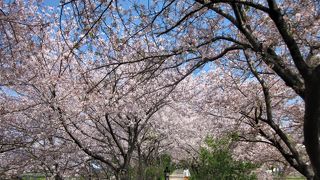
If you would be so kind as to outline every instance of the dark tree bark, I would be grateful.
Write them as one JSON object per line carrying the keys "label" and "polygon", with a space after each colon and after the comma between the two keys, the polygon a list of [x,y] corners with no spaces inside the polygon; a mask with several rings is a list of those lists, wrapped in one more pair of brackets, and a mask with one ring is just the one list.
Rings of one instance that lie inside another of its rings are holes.
{"label": "dark tree bark", "polygon": [[316,175],[314,179],[320,179],[320,153],[319,138],[320,104],[320,65],[313,70],[310,78],[305,81],[306,86],[305,95],[305,109],[304,132],[304,138],[305,146],[314,170]]}

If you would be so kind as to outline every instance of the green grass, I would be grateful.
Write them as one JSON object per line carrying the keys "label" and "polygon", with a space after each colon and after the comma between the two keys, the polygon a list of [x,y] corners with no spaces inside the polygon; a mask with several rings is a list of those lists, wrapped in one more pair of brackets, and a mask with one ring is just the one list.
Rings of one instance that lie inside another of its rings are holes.
{"label": "green grass", "polygon": [[306,180],[306,178],[302,176],[288,176],[284,177],[275,177],[274,180]]}
{"label": "green grass", "polygon": [[37,176],[39,177],[27,176],[22,177],[23,180],[30,180],[28,179],[33,180],[46,180],[46,177],[40,176],[41,177]]}

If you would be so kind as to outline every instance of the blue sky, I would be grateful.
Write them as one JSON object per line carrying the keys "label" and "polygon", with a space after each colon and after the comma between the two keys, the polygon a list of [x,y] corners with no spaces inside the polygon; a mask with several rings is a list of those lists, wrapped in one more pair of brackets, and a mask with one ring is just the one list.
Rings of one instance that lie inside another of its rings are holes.
{"label": "blue sky", "polygon": [[44,4],[49,6],[53,6],[57,7],[59,5],[60,1],[61,0],[44,0],[43,2]]}

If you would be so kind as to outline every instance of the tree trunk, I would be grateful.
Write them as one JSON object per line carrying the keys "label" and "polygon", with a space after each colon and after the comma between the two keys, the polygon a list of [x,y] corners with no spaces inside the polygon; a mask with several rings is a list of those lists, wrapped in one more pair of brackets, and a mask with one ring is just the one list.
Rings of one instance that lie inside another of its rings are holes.
{"label": "tree trunk", "polygon": [[314,69],[310,78],[305,80],[305,84],[306,88],[305,93],[305,108],[304,131],[304,138],[306,150],[309,156],[313,169],[315,173],[314,179],[317,180],[320,178],[320,153],[319,138],[320,104],[320,65]]}
{"label": "tree trunk", "polygon": [[137,176],[136,178],[140,180],[144,180],[144,173],[143,171],[144,167],[143,163],[141,150],[140,146],[137,147],[138,159],[138,163]]}
{"label": "tree trunk", "polygon": [[129,172],[126,170],[120,173],[120,178],[118,179],[123,180],[129,180],[130,179]]}
{"label": "tree trunk", "polygon": [[61,174],[57,174],[54,176],[54,180],[63,180],[63,178],[59,175]]}
{"label": "tree trunk", "polygon": [[118,179],[123,180],[129,180],[130,178],[130,171],[129,173],[130,167],[130,161],[126,160],[126,158],[125,158],[123,167],[120,171],[120,176],[119,176],[120,178]]}
{"label": "tree trunk", "polygon": [[115,172],[115,174],[114,175],[116,180],[120,180],[119,177],[119,172]]}

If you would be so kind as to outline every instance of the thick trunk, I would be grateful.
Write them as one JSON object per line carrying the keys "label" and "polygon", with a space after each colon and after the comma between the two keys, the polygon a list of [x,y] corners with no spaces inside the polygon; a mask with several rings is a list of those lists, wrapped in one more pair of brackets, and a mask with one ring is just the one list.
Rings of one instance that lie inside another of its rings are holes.
{"label": "thick trunk", "polygon": [[[121,170],[120,173],[120,180],[129,180],[130,178],[130,161],[128,161],[125,157],[125,160],[124,165],[123,165]],[[128,156],[127,157],[128,159]],[[130,157],[129,158],[130,160]]]}
{"label": "thick trunk", "polygon": [[123,180],[129,180],[130,178],[129,171],[124,171],[120,173],[122,174],[118,177],[121,177],[118,179]]}
{"label": "thick trunk", "polygon": [[320,104],[320,66],[318,66],[313,72],[311,77],[308,79],[306,81],[305,111],[304,128],[304,137],[306,150],[309,156],[315,175],[314,179],[320,179],[320,153],[319,138]]}
{"label": "thick trunk", "polygon": [[144,179],[143,166],[143,162],[142,158],[141,151],[140,147],[137,148],[138,154],[138,164],[137,175],[137,179],[142,180]]}
{"label": "thick trunk", "polygon": [[115,175],[114,175],[116,180],[120,180],[119,177],[119,173],[117,172],[116,171]]}
{"label": "thick trunk", "polygon": [[59,175],[61,174],[57,174],[54,176],[54,180],[63,180],[63,178]]}

